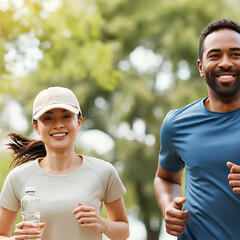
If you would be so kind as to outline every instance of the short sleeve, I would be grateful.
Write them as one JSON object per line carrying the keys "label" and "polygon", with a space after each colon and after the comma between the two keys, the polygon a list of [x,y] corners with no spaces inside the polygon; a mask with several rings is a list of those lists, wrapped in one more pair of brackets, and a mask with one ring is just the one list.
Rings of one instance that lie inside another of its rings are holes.
{"label": "short sleeve", "polygon": [[112,202],[118,199],[124,195],[125,193],[126,195],[126,190],[115,168],[110,164],[109,165],[108,170],[109,172],[106,184],[104,202],[108,202],[106,203]]}
{"label": "short sleeve", "polygon": [[18,212],[20,208],[20,201],[15,190],[15,189],[13,181],[13,175],[11,171],[7,176],[4,182],[0,197],[0,206],[1,206],[11,211]]}
{"label": "short sleeve", "polygon": [[162,168],[166,171],[174,173],[179,171],[185,167],[185,165],[177,153],[174,144],[174,140],[173,140],[171,135],[169,134],[172,134],[172,126],[170,121],[171,121],[172,112],[169,112],[165,118],[161,127],[160,138],[160,144],[159,159],[159,163]]}

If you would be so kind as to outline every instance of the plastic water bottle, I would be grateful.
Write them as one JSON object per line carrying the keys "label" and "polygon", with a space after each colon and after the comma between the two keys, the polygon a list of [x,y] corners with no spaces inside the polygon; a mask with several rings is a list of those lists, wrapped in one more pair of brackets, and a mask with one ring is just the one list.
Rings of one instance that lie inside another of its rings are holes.
{"label": "plastic water bottle", "polygon": [[25,190],[26,195],[22,198],[21,203],[21,209],[22,217],[23,221],[31,222],[35,224],[40,223],[40,200],[35,194],[35,187],[26,187]]}

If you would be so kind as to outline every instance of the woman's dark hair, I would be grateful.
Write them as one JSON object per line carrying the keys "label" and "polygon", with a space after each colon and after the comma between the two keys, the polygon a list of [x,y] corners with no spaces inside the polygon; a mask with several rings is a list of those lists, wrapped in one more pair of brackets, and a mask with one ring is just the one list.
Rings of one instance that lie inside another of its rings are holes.
{"label": "woman's dark hair", "polygon": [[46,155],[46,151],[44,143],[40,140],[35,140],[24,136],[20,134],[12,133],[7,133],[8,143],[6,144],[7,148],[13,150],[12,158],[13,157],[11,164],[9,166],[13,168],[29,161],[36,160],[34,159],[45,157]]}
{"label": "woman's dark hair", "polygon": [[[24,136],[20,134],[14,133],[8,133],[6,136],[8,140],[7,144],[6,142],[7,149],[9,149],[13,151],[12,157],[13,157],[10,167],[13,168],[29,161],[32,161],[37,159],[38,158],[42,158],[46,156],[46,149],[44,144],[43,141],[30,138]],[[82,116],[80,112],[78,115],[78,120]],[[37,124],[37,120],[33,120],[34,124]]]}
{"label": "woman's dark hair", "polygon": [[207,36],[213,32],[223,29],[229,29],[235,31],[240,34],[240,25],[236,22],[232,20],[228,19],[217,19],[219,20],[215,20],[208,24],[206,28],[203,29],[200,37],[199,44],[199,58],[202,62],[203,50],[203,45],[205,40]]}

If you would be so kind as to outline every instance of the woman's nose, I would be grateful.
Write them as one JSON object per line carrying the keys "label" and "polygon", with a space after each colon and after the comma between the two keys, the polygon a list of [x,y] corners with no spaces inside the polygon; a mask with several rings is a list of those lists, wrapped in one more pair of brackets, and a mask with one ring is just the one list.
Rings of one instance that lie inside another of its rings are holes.
{"label": "woman's nose", "polygon": [[61,120],[62,119],[57,119],[54,124],[54,127],[57,129],[59,129],[63,127],[64,126]]}

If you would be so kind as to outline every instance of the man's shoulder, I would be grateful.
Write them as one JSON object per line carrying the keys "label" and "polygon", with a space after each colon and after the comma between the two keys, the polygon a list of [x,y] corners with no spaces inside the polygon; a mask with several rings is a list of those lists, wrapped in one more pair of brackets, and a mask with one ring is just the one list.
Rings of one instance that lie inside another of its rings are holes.
{"label": "man's shoulder", "polygon": [[193,102],[178,109],[174,109],[168,112],[167,116],[166,114],[166,119],[173,119],[187,117],[192,116],[196,114],[201,114],[202,112],[202,108],[201,106],[204,100],[205,99],[200,99]]}
{"label": "man's shoulder", "polygon": [[203,103],[204,99],[200,99],[187,105],[181,108],[169,111],[165,118],[163,122],[162,129],[166,128],[169,134],[171,133],[169,132],[176,131],[177,129],[181,129],[183,128],[192,126],[196,124],[203,119],[205,119],[204,115],[206,115],[203,109]]}

